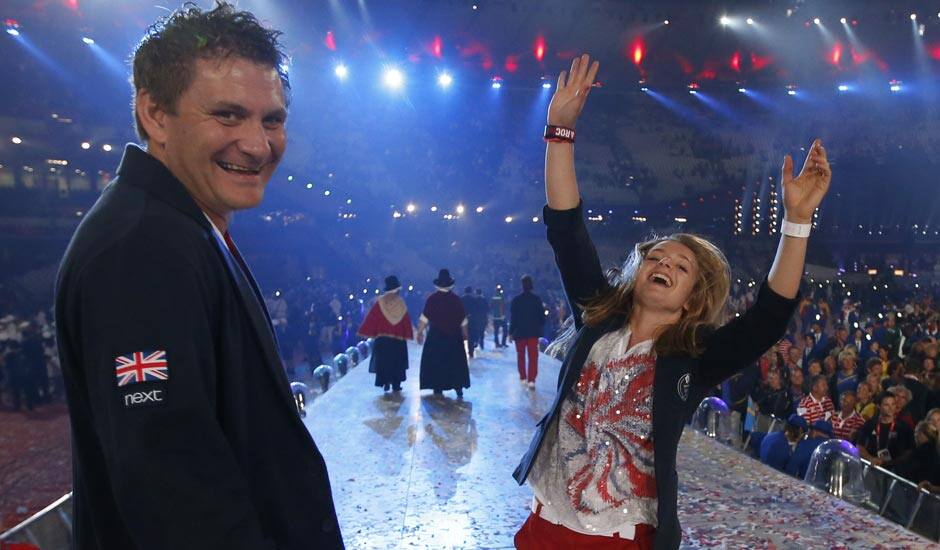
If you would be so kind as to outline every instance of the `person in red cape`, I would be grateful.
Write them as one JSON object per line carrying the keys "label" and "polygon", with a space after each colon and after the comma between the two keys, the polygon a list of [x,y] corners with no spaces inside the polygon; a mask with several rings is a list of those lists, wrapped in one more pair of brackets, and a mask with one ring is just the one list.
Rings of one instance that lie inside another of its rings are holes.
{"label": "person in red cape", "polygon": [[370,361],[369,372],[376,374],[375,387],[383,387],[383,391],[401,392],[401,384],[406,378],[408,363],[407,341],[413,339],[412,323],[405,302],[400,296],[401,284],[396,276],[390,276],[385,279],[384,294],[378,298],[371,308],[358,331],[359,336],[374,338],[373,350]]}

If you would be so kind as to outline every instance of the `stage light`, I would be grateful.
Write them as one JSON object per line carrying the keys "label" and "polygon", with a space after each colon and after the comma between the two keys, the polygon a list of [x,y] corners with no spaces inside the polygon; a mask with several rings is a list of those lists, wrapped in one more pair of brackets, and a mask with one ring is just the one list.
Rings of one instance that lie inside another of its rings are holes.
{"label": "stage light", "polygon": [[6,28],[6,32],[12,36],[18,36],[20,35],[19,31],[15,28],[11,27]]}
{"label": "stage light", "polygon": [[752,25],[754,24],[754,20],[750,17],[746,19],[747,26],[748,25]]}
{"label": "stage light", "polygon": [[383,82],[385,86],[393,90],[397,90],[402,88],[405,80],[404,75],[398,68],[389,68],[385,70],[383,77]]}
{"label": "stage light", "polygon": [[728,16],[724,15],[719,18],[719,23],[723,26],[728,26],[731,22],[731,20]]}
{"label": "stage light", "polygon": [[546,81],[543,81],[542,86],[543,89],[551,89],[552,86],[550,82]]}
{"label": "stage light", "polygon": [[458,206],[457,204],[456,210],[457,214],[461,215],[465,213],[465,206],[461,204],[459,204]]}
{"label": "stage light", "polygon": [[439,86],[443,88],[448,88],[453,82],[453,78],[448,72],[444,72],[439,75],[437,81]]}
{"label": "stage light", "polygon": [[910,18],[912,21],[916,21],[917,17],[916,13],[912,13],[910,14]]}
{"label": "stage light", "polygon": [[82,37],[82,41],[87,45],[94,45],[95,43],[96,42],[92,39],[87,37]]}
{"label": "stage light", "polygon": [[90,149],[91,145],[91,143],[86,141],[81,143],[81,147],[83,150],[87,150]]}
{"label": "stage light", "polygon": [[747,92],[747,89],[742,87],[740,88],[738,88],[738,92],[743,94]]}
{"label": "stage light", "polygon": [[546,51],[546,43],[543,36],[539,36],[536,41],[534,47],[534,55],[537,61],[542,62],[544,58]]}
{"label": "stage light", "polygon": [[311,183],[307,183],[305,187],[308,189],[312,189],[313,188],[313,184]]}
{"label": "stage light", "polygon": [[430,210],[432,212],[436,212],[438,211],[438,207],[436,206],[432,206]]}
{"label": "stage light", "polygon": [[841,92],[844,92],[849,90],[849,86],[843,84],[838,86],[838,90]]}
{"label": "stage light", "polygon": [[331,191],[329,190],[325,190],[323,194],[328,197],[331,195]]}
{"label": "stage light", "polygon": [[818,18],[814,18],[813,21],[814,24],[817,25],[821,25],[821,20]]}
{"label": "stage light", "polygon": [[844,17],[840,19],[840,21],[843,25],[847,24],[847,19]]}
{"label": "stage light", "polygon": [[17,145],[22,143],[22,139],[16,136],[11,137],[11,141],[13,144],[17,144]]}
{"label": "stage light", "polygon": [[393,217],[394,219],[398,219],[402,217],[402,215],[400,212],[396,211],[393,212]]}
{"label": "stage light", "polygon": [[413,213],[415,212],[417,208],[415,204],[411,203],[409,203],[406,207],[406,211],[409,213]]}
{"label": "stage light", "polygon": [[693,94],[691,95],[697,94],[697,90],[693,89],[690,89],[689,92],[689,94]]}
{"label": "stage light", "polygon": [[635,65],[640,66],[645,55],[645,48],[643,43],[641,39],[637,39],[632,46],[632,60]]}
{"label": "stage light", "polygon": [[511,216],[506,216],[504,220],[506,224],[511,223],[512,223],[513,219],[513,217]]}
{"label": "stage light", "polygon": [[538,216],[534,216],[532,219],[533,224],[534,223],[538,223],[539,222],[539,218]]}
{"label": "stage light", "polygon": [[102,150],[105,152],[111,152],[112,150],[112,146],[109,144],[106,144],[102,145]]}
{"label": "stage light", "polygon": [[[669,25],[670,23],[671,22],[667,19],[665,20],[664,20],[663,24],[665,25]],[[940,15],[939,13],[938,15]]]}
{"label": "stage light", "polygon": [[647,92],[650,90],[646,87],[642,87],[639,89],[643,92]]}
{"label": "stage light", "polygon": [[479,206],[476,208],[476,212],[478,213],[482,213],[484,211],[484,207],[483,206]]}
{"label": "stage light", "polygon": [[889,83],[889,88],[892,93],[895,93],[900,91],[902,82],[898,80],[891,80]]}
{"label": "stage light", "polygon": [[349,71],[347,66],[343,64],[339,64],[334,68],[334,73],[340,80],[344,80],[348,77]]}
{"label": "stage light", "polygon": [[491,87],[494,89],[501,89],[502,85],[502,78],[497,76],[492,78],[491,83],[492,81]]}

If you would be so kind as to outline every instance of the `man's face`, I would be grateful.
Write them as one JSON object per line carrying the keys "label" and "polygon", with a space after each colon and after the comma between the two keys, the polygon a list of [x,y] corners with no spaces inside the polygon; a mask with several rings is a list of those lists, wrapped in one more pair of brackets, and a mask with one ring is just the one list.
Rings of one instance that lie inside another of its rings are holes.
{"label": "man's face", "polygon": [[848,392],[844,392],[841,396],[841,404],[843,411],[850,411],[854,410],[857,400],[855,395]]}
{"label": "man's face", "polygon": [[230,56],[221,58],[197,59],[193,67],[193,80],[178,100],[176,114],[166,114],[163,143],[155,144],[163,149],[162,159],[177,178],[182,181],[201,208],[222,218],[234,211],[257,206],[262,200],[265,187],[283,155],[286,145],[285,123],[287,114],[283,86],[276,70],[243,58]]}
{"label": "man's face", "polygon": [[792,369],[790,379],[793,386],[796,387],[801,386],[804,380],[802,370],[798,369]]}
{"label": "man's face", "polygon": [[891,417],[895,414],[895,410],[896,402],[894,397],[884,397],[881,402],[880,410],[882,415],[886,417]]}
{"label": "man's face", "polygon": [[812,392],[818,400],[819,399],[828,394],[829,389],[828,387],[828,383],[825,379],[821,379],[816,382],[812,389]]}
{"label": "man's face", "polygon": [[795,363],[801,358],[800,354],[800,350],[795,347],[790,347],[788,350],[788,354],[790,361]]}

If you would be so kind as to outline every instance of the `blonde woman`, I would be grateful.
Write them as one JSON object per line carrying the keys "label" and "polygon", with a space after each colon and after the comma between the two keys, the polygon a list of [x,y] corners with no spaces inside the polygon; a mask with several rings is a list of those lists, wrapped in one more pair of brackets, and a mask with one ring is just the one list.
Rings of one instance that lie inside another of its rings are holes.
{"label": "blonde woman", "polygon": [[540,423],[529,449],[513,475],[520,484],[528,480],[535,496],[530,517],[515,536],[516,548],[677,548],[682,538],[677,513],[676,451],[684,424],[708,390],[755,360],[781,338],[796,306],[812,215],[828,190],[831,175],[824,148],[818,140],[813,143],[801,174],[794,179],[789,155],[783,165],[783,195],[787,221],[774,262],[752,308],[721,328],[715,328],[730,288],[729,267],[722,252],[710,242],[692,234],[677,234],[637,244],[613,285],[605,277],[584,222],[574,163],[575,125],[600,66],[585,54],[573,61],[570,73],[562,72],[548,112],[546,171],[547,204],[543,217],[574,318],[575,333],[568,344],[554,403]]}

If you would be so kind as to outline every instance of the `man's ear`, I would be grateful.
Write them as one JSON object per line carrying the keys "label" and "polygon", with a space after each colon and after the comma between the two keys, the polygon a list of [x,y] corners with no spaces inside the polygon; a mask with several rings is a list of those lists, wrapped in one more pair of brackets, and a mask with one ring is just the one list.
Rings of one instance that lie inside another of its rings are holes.
{"label": "man's ear", "polygon": [[162,145],[166,143],[167,139],[167,129],[166,127],[168,114],[165,109],[155,102],[154,98],[147,89],[141,89],[136,93],[135,104],[135,112],[139,122],[147,136],[150,145]]}

